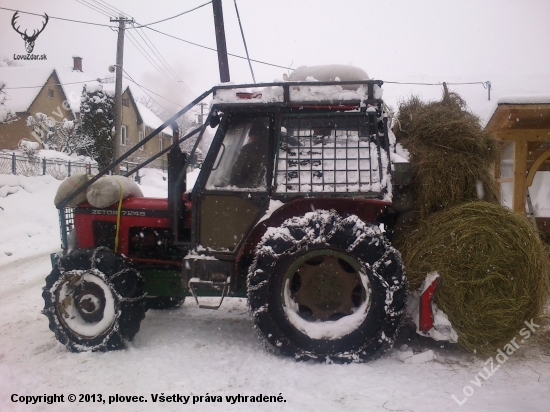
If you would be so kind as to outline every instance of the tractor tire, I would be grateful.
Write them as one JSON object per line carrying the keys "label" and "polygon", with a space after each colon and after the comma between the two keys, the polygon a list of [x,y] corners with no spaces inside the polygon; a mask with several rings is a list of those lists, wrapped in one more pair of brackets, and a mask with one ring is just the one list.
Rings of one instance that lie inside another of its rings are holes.
{"label": "tractor tire", "polygon": [[367,361],[379,356],[392,346],[404,313],[407,285],[400,254],[390,245],[377,226],[366,223],[354,215],[343,217],[334,211],[318,210],[299,217],[290,218],[279,227],[269,227],[256,249],[254,259],[248,271],[248,301],[259,336],[281,354],[294,357],[298,360],[313,359],[338,362],[352,362]]}
{"label": "tractor tire", "polygon": [[147,297],[145,304],[147,310],[151,309],[154,310],[171,310],[179,308],[182,306],[185,300],[185,297],[156,296],[154,297]]}
{"label": "tractor tire", "polygon": [[136,270],[121,256],[103,247],[76,250],[59,260],[46,280],[42,295],[45,302],[43,313],[48,317],[49,327],[55,334],[56,338],[72,352],[98,351],[102,352],[125,348],[125,340],[132,340],[138,331],[145,314],[145,296],[143,292],[144,280]]}

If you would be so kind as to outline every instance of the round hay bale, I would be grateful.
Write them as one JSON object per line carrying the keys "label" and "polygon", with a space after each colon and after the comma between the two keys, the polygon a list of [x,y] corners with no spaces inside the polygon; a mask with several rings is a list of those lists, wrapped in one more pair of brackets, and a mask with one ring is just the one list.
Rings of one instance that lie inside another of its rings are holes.
{"label": "round hay bale", "polygon": [[461,202],[480,199],[497,203],[499,197],[493,174],[493,165],[497,156],[497,145],[495,140],[482,128],[478,117],[467,110],[464,102],[456,93],[449,93],[444,96],[442,101],[425,103],[414,97],[400,104],[395,133],[397,140],[410,152],[413,177],[413,196],[415,200],[415,208],[423,217]]}
{"label": "round hay bale", "polygon": [[536,319],[540,314],[550,289],[547,269],[548,257],[545,247],[528,221],[503,206],[478,201],[464,203],[434,214],[420,221],[416,229],[408,231],[393,241],[402,254],[411,289],[418,288],[428,272],[437,271],[441,276],[441,282],[434,299],[437,304],[448,316],[459,337],[458,343],[467,350],[483,353],[492,352],[518,335],[520,329],[525,326],[522,322]]}

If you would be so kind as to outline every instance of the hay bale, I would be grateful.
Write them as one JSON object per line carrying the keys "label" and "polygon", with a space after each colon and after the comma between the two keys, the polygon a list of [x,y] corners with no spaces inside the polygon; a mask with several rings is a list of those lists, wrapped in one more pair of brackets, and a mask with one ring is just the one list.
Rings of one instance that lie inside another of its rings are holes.
{"label": "hay bale", "polygon": [[420,222],[416,229],[403,234],[393,242],[402,253],[411,289],[418,288],[428,272],[437,271],[441,276],[441,283],[434,298],[439,307],[446,313],[459,336],[459,344],[467,350],[483,353],[492,352],[517,335],[524,322],[535,318],[540,314],[549,292],[549,280],[547,270],[547,253],[533,228],[526,219],[501,206],[485,202],[477,201],[464,203],[432,215]]}
{"label": "hay bale", "polygon": [[[499,198],[496,184],[493,175],[493,165],[497,157],[497,142],[481,126],[479,118],[467,110],[465,103],[458,94],[450,92],[444,95],[442,101],[425,103],[414,97],[400,104],[395,130],[396,139],[410,152],[413,177],[412,191],[415,202],[415,208],[423,217],[462,202],[481,198],[486,201],[497,203]],[[478,192],[480,184],[483,190],[481,197]]]}

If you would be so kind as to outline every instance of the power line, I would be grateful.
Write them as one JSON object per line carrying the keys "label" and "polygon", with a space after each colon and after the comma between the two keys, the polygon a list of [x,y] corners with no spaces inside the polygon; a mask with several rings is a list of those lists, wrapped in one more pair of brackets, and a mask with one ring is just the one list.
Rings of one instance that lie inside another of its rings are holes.
{"label": "power line", "polygon": [[[218,49],[202,45],[189,41],[180,38],[160,31],[156,29],[150,27],[146,27],[146,29],[151,30],[164,35],[186,43],[199,47],[213,51],[217,52]],[[293,68],[291,67],[282,66],[262,61],[254,59],[250,59],[250,61],[279,68],[293,70]],[[245,60],[249,60],[245,57],[230,53],[227,55]]]}
{"label": "power line", "polygon": [[121,16],[119,15],[121,14],[108,5],[105,5],[95,0],[88,0],[90,1],[97,5],[97,7],[101,8],[103,10],[111,16],[117,17]]}
{"label": "power line", "polygon": [[173,19],[182,15],[189,13],[205,6],[213,2],[210,1],[194,8],[178,14],[174,16],[170,17],[157,21],[136,27],[133,28],[140,28],[145,27],[162,22]]}
{"label": "power line", "polygon": [[107,17],[111,17],[111,16],[103,11],[92,5],[86,2],[86,0],[74,0],[84,6],[89,8]]}
{"label": "power line", "polygon": [[[49,18],[59,20],[73,22],[84,24],[99,26],[108,27],[112,28],[113,26],[105,24],[103,24],[88,22],[76,20],[57,17],[49,15],[48,16]],[[17,10],[12,9],[3,7],[0,7],[0,9],[4,10],[17,12],[25,14],[38,16],[43,17],[43,15],[41,14],[34,13]]]}
{"label": "power line", "polygon": [[127,72],[123,70],[124,72],[127,76],[124,76],[126,79],[134,83],[139,87],[140,87],[145,94],[154,102],[159,106],[166,112],[168,113],[168,110],[165,108],[156,100],[141,86],[131,78],[131,77]]}
{"label": "power line", "polygon": [[492,86],[490,81],[482,82],[457,82],[451,83],[447,82],[435,83],[408,82],[385,81],[383,82],[386,84],[411,85],[415,85],[438,86],[444,86],[446,89],[446,85],[470,85],[481,84],[484,88],[488,90],[488,99],[490,102],[491,92]]}
{"label": "power line", "polygon": [[256,82],[249,55],[247,47],[244,33],[241,22],[240,16],[239,14],[236,0],[234,0],[234,3],[240,29],[247,58],[254,83],[256,83]]}
{"label": "power line", "polygon": [[[217,52],[217,49],[202,45],[189,41],[183,39],[158,30],[150,27],[145,27],[146,29],[154,31],[158,33],[172,38],[198,47]],[[116,27],[111,25],[88,22],[76,20],[57,17],[53,16],[49,16],[49,18],[59,20],[91,25],[106,27],[108,27],[112,29],[116,29]],[[250,59],[250,61],[265,65],[284,69],[293,70],[292,67],[283,66],[254,59]],[[230,56],[245,60],[249,60],[245,57],[230,53],[227,54]],[[18,12],[20,13],[32,15],[39,16],[43,17],[43,15],[35,13],[20,11]],[[18,11],[10,8],[0,7],[0,9],[11,11]],[[124,14],[126,13],[120,12]]]}
{"label": "power line", "polygon": [[107,7],[115,11],[116,14],[121,14],[127,17],[133,18],[133,17],[125,13],[119,9],[109,4],[102,0],[98,0],[99,2],[104,4]]}
{"label": "power line", "polygon": [[[64,83],[56,83],[53,85],[58,86],[85,83],[97,81],[107,80],[110,78],[103,78],[101,79],[94,79],[83,81]],[[31,86],[11,87],[5,87],[3,90],[27,89],[34,88],[40,88],[44,87],[44,83],[43,85],[37,86]]]}
{"label": "power line", "polygon": [[[152,53],[154,57],[147,52],[140,42],[136,37],[132,37],[134,41],[133,43],[136,48],[139,44],[145,53],[146,52],[150,59],[149,62],[162,74],[170,81],[174,81],[176,83],[176,87],[179,89],[191,99],[197,94],[189,88],[183,81],[179,80],[178,75],[161,53],[143,29],[136,30],[136,32]],[[120,14],[129,15],[121,10],[111,6],[106,2],[102,0],[98,0],[111,10],[116,10]],[[154,56],[160,64],[159,66],[156,62]],[[139,28],[142,26],[136,26],[133,28]],[[160,66],[162,66],[165,70],[161,70]],[[97,3],[97,0],[90,0],[93,1]]]}
{"label": "power line", "polygon": [[136,48],[149,62],[156,70],[168,80],[172,82],[173,82],[173,80],[169,78],[165,70],[159,66],[157,62],[155,62],[149,53],[144,49],[142,45],[138,43],[137,39],[136,39],[129,33],[127,34],[129,35],[128,39]]}
{"label": "power line", "polygon": [[[162,98],[180,107],[184,107],[182,105],[171,100],[141,85],[131,78],[131,76],[124,70],[123,70],[126,75],[128,76],[127,80],[131,81],[144,90],[146,90],[156,95],[157,96]],[[151,96],[148,97],[150,97],[154,100]]]}
{"label": "power line", "polygon": [[[151,47],[147,42],[140,32],[140,30],[138,30],[134,33],[138,34],[143,41],[152,52],[153,54],[158,60],[163,67],[163,70],[166,75],[165,75],[169,81],[175,82],[176,86],[184,93],[189,95],[188,97],[194,98],[187,90],[186,91],[183,87],[179,82],[175,73],[172,68],[172,74],[170,71],[171,68],[155,46]],[[132,36],[136,42],[139,40]],[[131,32],[127,33],[131,36]]]}
{"label": "power line", "polygon": [[168,62],[162,55],[143,29],[141,29],[136,32],[139,33],[141,32],[157,52],[159,57],[166,63],[166,67],[170,69],[174,76],[173,76],[175,80],[179,83],[181,83],[181,86],[190,93],[191,97],[193,97],[197,94],[191,90],[183,81],[179,80],[178,75]]}
{"label": "power line", "polygon": [[464,85],[479,84],[484,85],[485,88],[489,82],[460,82],[452,83],[448,82],[433,83],[411,82],[384,81],[384,84],[390,84],[411,85],[422,85],[437,86],[441,86],[445,83],[448,85]]}

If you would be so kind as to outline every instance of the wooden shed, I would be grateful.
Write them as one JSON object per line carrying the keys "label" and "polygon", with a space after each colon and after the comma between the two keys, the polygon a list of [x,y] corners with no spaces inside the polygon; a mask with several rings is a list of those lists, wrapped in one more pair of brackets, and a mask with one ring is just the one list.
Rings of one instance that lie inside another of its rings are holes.
{"label": "wooden shed", "polygon": [[[534,195],[532,186],[537,172],[550,171],[550,96],[546,97],[531,96],[502,99],[485,128],[500,142],[500,159],[495,166],[495,176],[500,185],[503,203],[509,206],[516,212],[524,215],[533,211],[530,198]],[[537,217],[537,224],[542,232],[550,233],[550,217]],[[547,180],[550,175],[542,173],[538,177]],[[538,182],[537,191],[542,185]],[[550,198],[547,207],[550,211]]]}

